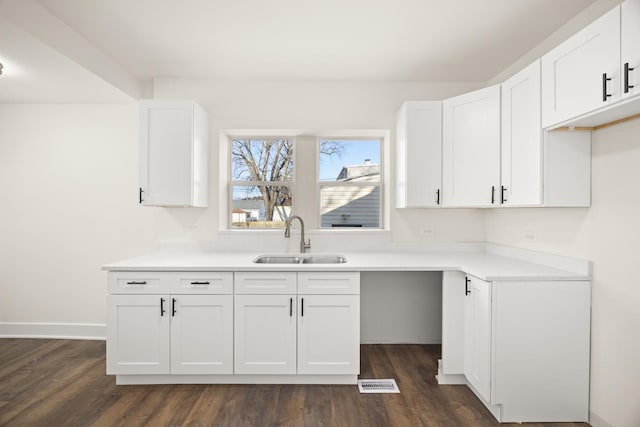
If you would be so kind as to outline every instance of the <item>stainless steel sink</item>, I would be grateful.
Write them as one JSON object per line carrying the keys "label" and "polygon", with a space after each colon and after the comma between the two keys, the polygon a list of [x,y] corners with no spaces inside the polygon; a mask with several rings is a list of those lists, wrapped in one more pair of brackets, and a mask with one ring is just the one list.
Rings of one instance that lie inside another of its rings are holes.
{"label": "stainless steel sink", "polygon": [[296,264],[300,263],[300,257],[284,256],[261,256],[253,260],[254,263],[269,264]]}
{"label": "stainless steel sink", "polygon": [[334,255],[321,255],[317,256],[313,256],[302,258],[302,263],[307,264],[307,263],[312,264],[335,264],[346,263],[347,261],[344,256]]}
{"label": "stainless steel sink", "polygon": [[266,255],[260,256],[253,260],[254,263],[265,264],[337,264],[346,263],[347,261],[346,257],[339,255],[331,255],[319,254],[317,255],[302,255],[298,256],[282,255]]}

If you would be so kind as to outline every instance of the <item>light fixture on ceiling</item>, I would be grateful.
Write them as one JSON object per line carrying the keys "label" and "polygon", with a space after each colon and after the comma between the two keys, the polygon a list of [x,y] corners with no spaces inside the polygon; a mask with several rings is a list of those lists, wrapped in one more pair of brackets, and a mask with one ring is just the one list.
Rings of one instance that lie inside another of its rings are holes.
{"label": "light fixture on ceiling", "polygon": [[0,75],[2,75],[3,71],[3,65],[0,61]]}

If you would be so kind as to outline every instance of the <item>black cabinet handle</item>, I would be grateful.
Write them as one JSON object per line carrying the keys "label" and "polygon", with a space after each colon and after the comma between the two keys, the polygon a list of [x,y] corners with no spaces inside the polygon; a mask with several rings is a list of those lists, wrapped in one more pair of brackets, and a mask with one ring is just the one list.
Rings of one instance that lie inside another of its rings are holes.
{"label": "black cabinet handle", "polygon": [[439,205],[440,203],[440,189],[437,189],[436,192],[436,204]]}
{"label": "black cabinet handle", "polygon": [[465,277],[465,296],[469,294],[471,292],[468,287],[469,283],[470,283],[470,279],[467,277]]}
{"label": "black cabinet handle", "polygon": [[191,281],[191,285],[208,285],[211,283],[208,281],[201,282],[197,281],[193,281],[192,283]]}
{"label": "black cabinet handle", "polygon": [[612,95],[607,93],[607,82],[611,80],[611,78],[608,78],[606,73],[602,73],[602,90],[603,102],[606,102],[608,98],[612,96]]}
{"label": "black cabinet handle", "polygon": [[172,317],[174,317],[176,313],[175,305],[176,303],[176,299],[174,298],[172,298]]}
{"label": "black cabinet handle", "polygon": [[301,298],[301,317],[305,316],[304,315],[304,298]]}
{"label": "black cabinet handle", "polygon": [[163,316],[165,312],[164,308],[164,304],[165,300],[164,298],[160,298],[160,307],[161,317]]}
{"label": "black cabinet handle", "polygon": [[291,318],[293,313],[292,309],[292,306],[293,298],[290,298],[290,316]]}
{"label": "black cabinet handle", "polygon": [[634,68],[630,68],[628,62],[624,64],[624,93],[628,93],[630,88],[634,88],[634,85],[629,85],[629,72],[634,70]]}
{"label": "black cabinet handle", "polygon": [[501,186],[501,204],[506,202],[508,200],[505,197],[506,188],[505,186]]}
{"label": "black cabinet handle", "polygon": [[139,191],[139,203],[142,204],[143,200],[143,190],[140,186]]}
{"label": "black cabinet handle", "polygon": [[127,285],[145,285],[148,283],[145,281],[131,281],[127,282]]}
{"label": "black cabinet handle", "polygon": [[492,186],[491,189],[491,204],[494,204],[495,202],[495,186]]}

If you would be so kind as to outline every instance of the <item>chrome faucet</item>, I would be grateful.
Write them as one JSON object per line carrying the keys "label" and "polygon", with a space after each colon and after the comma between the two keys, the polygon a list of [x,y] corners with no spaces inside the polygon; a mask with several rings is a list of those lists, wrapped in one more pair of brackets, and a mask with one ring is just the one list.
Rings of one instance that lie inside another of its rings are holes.
{"label": "chrome faucet", "polygon": [[289,238],[291,233],[291,224],[294,219],[298,219],[300,223],[301,227],[301,231],[300,252],[305,253],[307,249],[311,249],[311,243],[309,238],[307,242],[305,242],[305,234],[304,223],[301,217],[295,215],[288,218],[286,222],[285,235],[284,233],[285,238]]}

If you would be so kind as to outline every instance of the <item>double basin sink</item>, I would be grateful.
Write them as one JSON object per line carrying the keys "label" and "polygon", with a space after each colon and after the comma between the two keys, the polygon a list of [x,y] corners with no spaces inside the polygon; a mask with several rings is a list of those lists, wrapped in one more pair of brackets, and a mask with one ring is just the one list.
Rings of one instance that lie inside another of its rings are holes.
{"label": "double basin sink", "polygon": [[311,254],[307,255],[302,254],[298,255],[266,255],[260,256],[253,260],[254,263],[263,264],[340,264],[348,262],[345,256],[339,255],[333,255],[319,254],[313,255]]}

